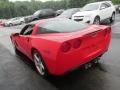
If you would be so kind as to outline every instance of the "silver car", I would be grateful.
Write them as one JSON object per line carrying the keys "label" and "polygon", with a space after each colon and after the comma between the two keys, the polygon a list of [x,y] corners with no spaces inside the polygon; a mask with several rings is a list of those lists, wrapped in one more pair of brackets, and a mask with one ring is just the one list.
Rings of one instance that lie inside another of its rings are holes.
{"label": "silver car", "polygon": [[19,25],[25,23],[24,17],[16,17],[18,18],[13,18],[8,20],[5,22],[5,26],[10,26]]}

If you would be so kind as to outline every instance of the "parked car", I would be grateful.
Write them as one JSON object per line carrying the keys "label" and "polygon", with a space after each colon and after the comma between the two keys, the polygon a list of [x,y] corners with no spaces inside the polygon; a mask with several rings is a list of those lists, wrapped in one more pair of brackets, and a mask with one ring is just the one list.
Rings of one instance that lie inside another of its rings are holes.
{"label": "parked car", "polygon": [[56,12],[56,16],[58,16],[62,14],[65,10],[63,9],[58,10]]}
{"label": "parked car", "polygon": [[72,19],[76,21],[79,21],[92,24],[100,24],[100,22],[106,19],[110,19],[111,22],[114,22],[115,18],[115,8],[112,3],[111,1],[100,1],[102,2],[97,2],[88,4],[83,7],[80,12],[78,12],[72,16]]}
{"label": "parked car", "polygon": [[108,49],[111,37],[111,28],[110,26],[98,25],[91,25],[83,23],[80,23],[73,20],[65,19],[54,18],[54,19],[43,20],[35,22],[35,21],[26,25],[21,31],[20,33],[12,33],[10,37],[14,47],[16,54],[19,52],[21,52],[24,54],[34,62],[37,70],[40,75],[45,76],[49,74],[49,73],[55,75],[61,75],[71,70],[76,67],[89,62],[96,62],[96,59],[94,58],[100,58]]}
{"label": "parked car", "polygon": [[55,17],[55,11],[52,9],[44,9],[36,11],[33,15],[37,18],[34,19],[38,19],[37,20],[42,18],[43,19],[44,18]]}
{"label": "parked car", "polygon": [[25,17],[25,21],[27,22],[36,21],[34,20],[44,19],[48,18],[55,17],[55,13],[56,14],[54,10],[52,9],[44,9],[36,11],[33,15],[32,15]]}
{"label": "parked car", "polygon": [[0,21],[0,26],[2,26],[2,21]]}
{"label": "parked car", "polygon": [[114,5],[116,10],[116,12],[120,13],[120,5]]}
{"label": "parked car", "polygon": [[5,22],[8,20],[5,19],[1,19],[0,22],[0,26],[5,26]]}
{"label": "parked car", "polygon": [[25,16],[24,19],[25,19],[25,23],[28,23],[34,20],[34,16],[32,15],[28,15],[30,16]]}
{"label": "parked car", "polygon": [[73,14],[74,14],[79,11],[80,11],[80,8],[71,8],[73,9],[68,9],[64,11],[61,15],[57,16],[57,18],[66,18],[71,19]]}
{"label": "parked car", "polygon": [[5,22],[5,26],[10,26],[19,25],[25,23],[24,17],[18,17],[10,19]]}

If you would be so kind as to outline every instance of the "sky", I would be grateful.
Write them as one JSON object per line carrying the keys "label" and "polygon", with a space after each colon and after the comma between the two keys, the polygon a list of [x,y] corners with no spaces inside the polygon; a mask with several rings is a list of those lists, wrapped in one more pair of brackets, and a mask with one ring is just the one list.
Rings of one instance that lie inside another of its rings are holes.
{"label": "sky", "polygon": [[[12,2],[19,1],[32,1],[30,0],[8,0],[10,1],[14,1]],[[49,0],[35,0],[37,1],[41,1],[45,2],[46,1],[51,1]],[[58,0],[56,0],[56,1],[57,1]]]}

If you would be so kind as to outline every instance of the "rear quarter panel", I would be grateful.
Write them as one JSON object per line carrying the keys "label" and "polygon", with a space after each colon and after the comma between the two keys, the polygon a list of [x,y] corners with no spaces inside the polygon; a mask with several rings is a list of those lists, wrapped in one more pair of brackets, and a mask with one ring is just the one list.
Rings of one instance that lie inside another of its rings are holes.
{"label": "rear quarter panel", "polygon": [[33,37],[31,41],[32,47],[33,48],[37,49],[41,55],[43,59],[44,63],[45,63],[48,70],[48,71],[52,73],[53,72],[55,72],[56,62],[57,55],[59,48],[61,44],[62,43],[50,40],[45,39],[38,37],[40,38],[34,37]]}

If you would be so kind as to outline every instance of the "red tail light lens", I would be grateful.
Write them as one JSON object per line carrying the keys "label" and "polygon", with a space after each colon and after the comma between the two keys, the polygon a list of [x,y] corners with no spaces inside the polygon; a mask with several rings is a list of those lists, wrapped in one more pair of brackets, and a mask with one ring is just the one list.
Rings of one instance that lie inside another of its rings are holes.
{"label": "red tail light lens", "polygon": [[67,42],[65,43],[63,43],[61,47],[61,51],[64,52],[68,52],[70,50],[71,46],[71,44]]}
{"label": "red tail light lens", "polygon": [[78,40],[75,40],[73,44],[73,48],[79,48],[81,44],[81,40],[77,39]]}

